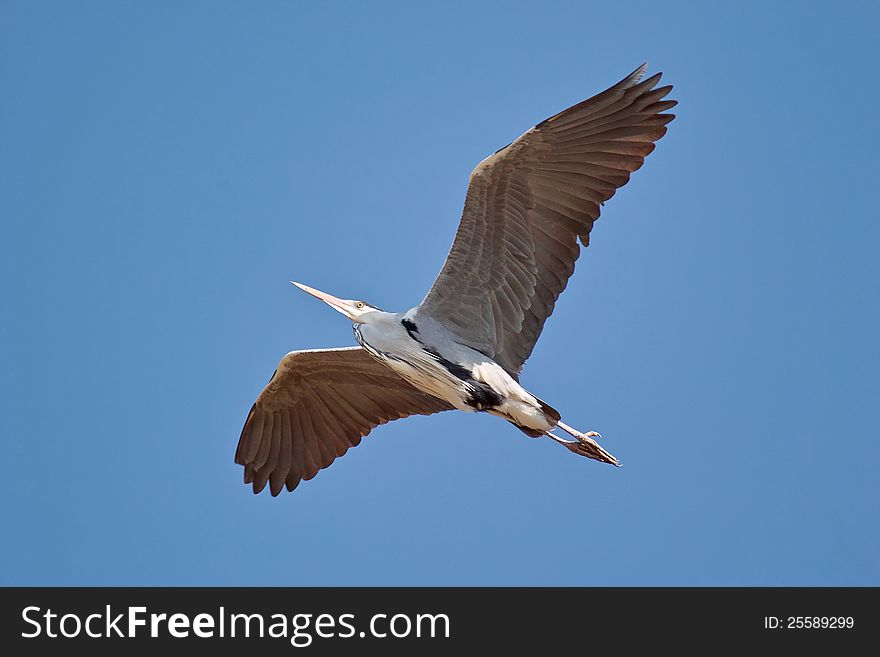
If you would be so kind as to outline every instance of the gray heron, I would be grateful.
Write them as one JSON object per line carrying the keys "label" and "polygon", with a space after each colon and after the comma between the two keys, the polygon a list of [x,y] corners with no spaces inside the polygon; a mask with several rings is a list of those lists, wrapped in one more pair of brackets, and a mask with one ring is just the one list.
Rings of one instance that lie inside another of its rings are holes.
{"label": "gray heron", "polygon": [[[402,313],[386,312],[362,300],[342,299],[299,283],[293,283],[351,320],[358,347],[294,351],[285,355],[248,414],[235,455],[235,462],[244,466],[244,479],[259,494],[268,482],[272,496],[314,477],[379,425],[400,418],[452,410],[485,412],[507,420],[530,437],[548,437],[577,454],[617,466],[619,461],[596,442],[598,432],[581,432],[562,422],[560,413],[519,384],[519,375],[574,268],[582,246],[588,247],[590,231],[602,207],[642,164],[675,115],[666,113],[677,101],[664,100],[672,86],[657,87],[661,73],[644,79],[645,64],[614,86],[543,121],[478,164],[472,172],[458,231],[443,267],[421,304]],[[557,429],[571,436],[569,440],[553,433]]]}

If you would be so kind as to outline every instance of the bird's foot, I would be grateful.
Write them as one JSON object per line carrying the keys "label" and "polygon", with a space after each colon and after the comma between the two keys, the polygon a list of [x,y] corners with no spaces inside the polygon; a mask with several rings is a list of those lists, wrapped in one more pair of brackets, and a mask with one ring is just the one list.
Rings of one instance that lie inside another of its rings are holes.
{"label": "bird's foot", "polygon": [[601,447],[591,436],[597,436],[602,437],[596,432],[590,432],[576,436],[576,446],[571,450],[580,455],[620,467],[618,459]]}
{"label": "bird's foot", "polygon": [[551,438],[576,454],[602,462],[611,464],[619,467],[620,463],[614,456],[602,448],[591,436],[600,436],[595,432],[575,434],[576,440],[565,440],[551,433],[546,434]]}

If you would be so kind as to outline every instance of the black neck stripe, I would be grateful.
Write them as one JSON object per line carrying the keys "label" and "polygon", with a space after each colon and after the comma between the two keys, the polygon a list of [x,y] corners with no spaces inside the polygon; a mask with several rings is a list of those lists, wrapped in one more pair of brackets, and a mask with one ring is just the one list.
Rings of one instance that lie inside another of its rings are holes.
{"label": "black neck stripe", "polygon": [[411,338],[417,342],[422,343],[418,336],[419,331],[417,325],[412,321],[405,318],[401,320],[402,327],[403,326]]}

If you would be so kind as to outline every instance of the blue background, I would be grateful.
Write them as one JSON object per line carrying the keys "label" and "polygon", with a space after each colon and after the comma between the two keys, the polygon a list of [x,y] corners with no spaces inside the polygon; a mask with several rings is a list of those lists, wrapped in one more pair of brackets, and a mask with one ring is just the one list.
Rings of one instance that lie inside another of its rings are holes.
{"label": "blue background", "polygon": [[[15,2],[0,4],[0,169],[2,329],[2,580],[3,584],[747,585],[880,584],[878,376],[880,326],[877,193],[877,4],[873,3],[473,3]],[[646,59],[674,85],[678,117],[645,166],[606,207],[588,250],[524,372],[523,383],[561,411],[570,425],[602,431],[622,470],[575,457],[548,440],[532,440],[495,418],[452,413],[391,423],[293,494],[253,496],[232,456],[246,412],[283,354],[293,349],[354,344],[349,322],[288,284],[289,278],[398,311],[420,302],[451,244],[471,167],[541,119],[613,84]]]}

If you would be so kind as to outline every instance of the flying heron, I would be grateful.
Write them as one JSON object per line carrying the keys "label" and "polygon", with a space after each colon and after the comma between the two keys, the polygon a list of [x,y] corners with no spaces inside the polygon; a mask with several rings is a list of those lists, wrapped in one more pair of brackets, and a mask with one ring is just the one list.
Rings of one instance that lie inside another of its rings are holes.
{"label": "flying heron", "polygon": [[[235,462],[244,466],[244,479],[257,494],[269,483],[272,496],[313,477],[382,423],[416,414],[427,415],[451,409],[486,412],[507,420],[530,437],[548,437],[577,454],[617,466],[619,461],[596,442],[598,432],[581,432],[562,422],[560,413],[519,384],[519,374],[574,269],[581,245],[588,247],[590,231],[602,207],[642,164],[675,115],[666,113],[677,101],[664,100],[672,86],[656,87],[661,73],[643,80],[645,64],[616,85],[543,121],[478,164],[471,174],[460,225],[443,268],[421,304],[402,313],[386,312],[362,300],[342,299],[299,283],[294,284],[352,320],[357,347],[288,352],[250,410],[237,446]],[[552,432],[558,428],[574,439],[565,439]]]}

